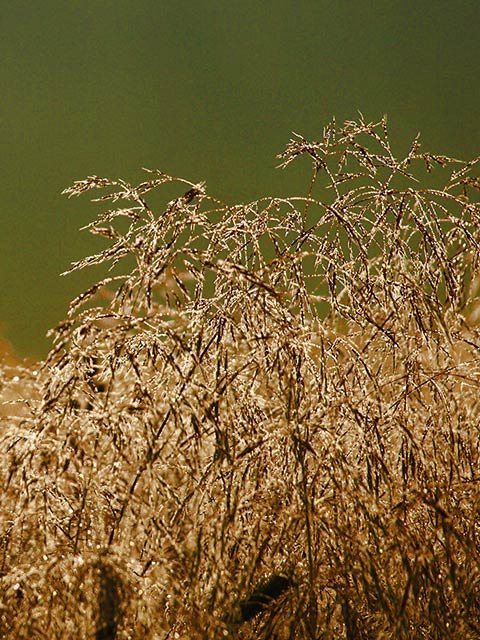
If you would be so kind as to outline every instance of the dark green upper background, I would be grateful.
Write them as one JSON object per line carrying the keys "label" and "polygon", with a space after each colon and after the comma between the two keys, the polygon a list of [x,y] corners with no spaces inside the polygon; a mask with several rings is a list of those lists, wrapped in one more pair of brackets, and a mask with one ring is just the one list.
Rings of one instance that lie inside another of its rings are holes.
{"label": "dark green upper background", "polygon": [[206,179],[210,192],[233,203],[269,195],[304,195],[309,176],[296,169],[275,170],[275,155],[283,150],[292,130],[315,139],[333,115],[340,121],[356,118],[359,109],[369,121],[388,114],[393,147],[401,154],[420,130],[424,149],[468,159],[480,153],[480,4],[479,0],[377,0],[177,1],[147,0],[43,0],[39,2],[17,0],[3,2],[0,29],[1,64],[0,133],[2,172],[0,211],[0,330],[22,355],[44,356],[49,346],[44,333],[65,316],[68,301],[94,278],[89,272],[59,278],[70,262],[95,251],[98,246],[87,232],[77,232],[97,211],[87,198],[68,200],[59,192],[74,181],[92,174],[142,180],[141,166],[155,168],[196,181]]}

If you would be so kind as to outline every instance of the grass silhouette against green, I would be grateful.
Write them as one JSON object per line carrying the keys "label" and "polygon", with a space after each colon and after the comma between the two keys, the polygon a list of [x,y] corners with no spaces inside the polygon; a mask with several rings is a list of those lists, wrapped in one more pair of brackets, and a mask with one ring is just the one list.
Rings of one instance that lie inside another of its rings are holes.
{"label": "grass silhouette against green", "polygon": [[[105,277],[72,302],[66,320],[51,332],[52,350],[37,370],[4,364],[1,371],[3,406],[1,438],[0,583],[0,636],[6,638],[252,638],[359,639],[480,638],[479,476],[480,466],[478,287],[480,223],[478,159],[466,162],[421,152],[417,139],[401,161],[391,151],[385,120],[372,125],[362,120],[326,126],[322,139],[314,143],[296,135],[279,157],[282,168],[306,155],[314,168],[305,195],[229,206],[209,195],[205,187],[152,170],[140,185],[92,176],[65,190],[70,197],[100,189],[107,208],[87,228],[106,239],[107,248],[71,267],[106,264]],[[154,211],[148,204],[152,190],[161,193],[166,184],[180,194]]]}

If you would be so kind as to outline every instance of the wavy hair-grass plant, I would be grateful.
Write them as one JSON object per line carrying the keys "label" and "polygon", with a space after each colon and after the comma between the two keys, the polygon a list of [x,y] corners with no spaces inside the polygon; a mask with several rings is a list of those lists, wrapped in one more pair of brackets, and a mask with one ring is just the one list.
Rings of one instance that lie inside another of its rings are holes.
{"label": "wavy hair-grass plant", "polygon": [[[385,120],[372,125],[361,119],[338,128],[333,121],[316,143],[295,134],[279,157],[282,168],[304,155],[311,159],[313,171],[304,195],[229,206],[208,194],[206,187],[153,170],[140,185],[90,176],[64,191],[69,197],[100,189],[109,208],[87,227],[107,239],[106,249],[72,266],[110,265],[103,279],[72,301],[66,320],[52,331],[52,350],[37,372],[2,373],[3,397],[23,393],[23,407],[2,417],[0,542],[0,636],[6,638],[164,639],[169,638],[385,639],[480,638],[479,441],[480,436],[478,295],[480,222],[478,160],[466,162],[421,152],[417,139],[401,161],[391,151]],[[181,194],[153,211],[151,191],[167,187]]]}

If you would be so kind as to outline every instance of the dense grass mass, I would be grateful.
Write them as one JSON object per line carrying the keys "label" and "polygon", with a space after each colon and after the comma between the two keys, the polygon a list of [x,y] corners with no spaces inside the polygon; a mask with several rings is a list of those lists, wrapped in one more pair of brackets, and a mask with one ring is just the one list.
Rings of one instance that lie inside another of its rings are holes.
{"label": "dense grass mass", "polygon": [[207,194],[206,187],[154,171],[139,186],[92,176],[65,190],[70,197],[99,188],[109,209],[90,224],[88,230],[107,239],[105,250],[74,265],[110,264],[104,278],[72,302],[66,320],[52,331],[52,350],[36,370],[5,362],[1,368],[2,405],[0,545],[0,637],[14,639],[162,639],[167,638],[388,639],[480,638],[480,414],[479,265],[480,221],[478,159],[467,162],[421,152],[417,139],[401,161],[391,151],[385,120],[372,125],[362,120],[326,126],[321,141],[311,142],[296,134],[279,157],[282,167],[305,155],[314,167],[303,197],[261,199],[250,204],[228,205]]}

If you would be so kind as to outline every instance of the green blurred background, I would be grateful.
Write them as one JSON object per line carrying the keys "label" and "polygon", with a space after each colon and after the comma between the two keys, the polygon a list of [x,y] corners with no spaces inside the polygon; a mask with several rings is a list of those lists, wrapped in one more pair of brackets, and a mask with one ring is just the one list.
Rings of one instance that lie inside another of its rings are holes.
{"label": "green blurred background", "polygon": [[77,231],[99,210],[85,198],[69,200],[59,194],[64,187],[91,174],[135,180],[144,179],[140,167],[156,168],[196,181],[206,179],[210,192],[230,202],[253,200],[264,195],[304,195],[309,176],[305,166],[280,171],[274,156],[283,150],[293,130],[313,139],[320,136],[323,126],[334,116],[340,121],[356,118],[359,109],[369,121],[388,115],[394,150],[401,154],[420,130],[424,149],[468,159],[480,153],[480,0],[378,0],[213,1],[203,0],[75,0],[3,1],[0,26],[1,78],[0,118],[2,171],[0,214],[0,333],[10,341],[20,355],[45,356],[49,345],[44,333],[65,317],[68,301],[92,281],[94,273],[84,272],[63,278],[58,276],[72,261],[94,252],[99,244],[87,233]]}

